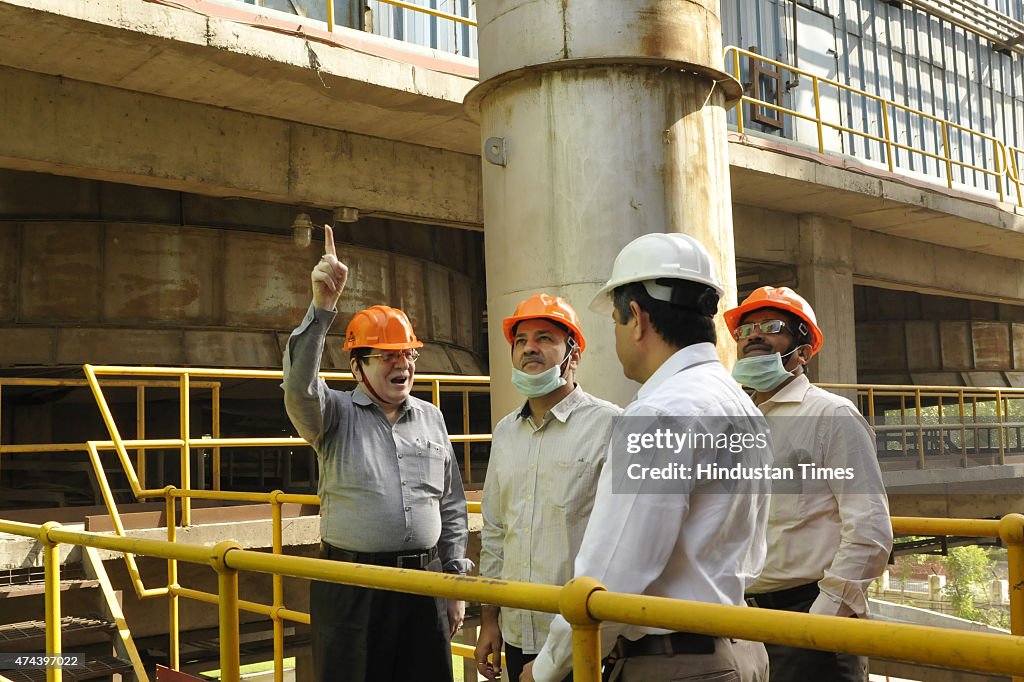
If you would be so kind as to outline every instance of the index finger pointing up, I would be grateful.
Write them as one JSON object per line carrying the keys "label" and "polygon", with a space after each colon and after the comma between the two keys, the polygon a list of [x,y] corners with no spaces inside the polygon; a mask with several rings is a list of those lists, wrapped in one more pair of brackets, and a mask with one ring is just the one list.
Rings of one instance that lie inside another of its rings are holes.
{"label": "index finger pointing up", "polygon": [[332,227],[328,224],[324,224],[325,238],[324,253],[327,255],[336,257],[336,252]]}

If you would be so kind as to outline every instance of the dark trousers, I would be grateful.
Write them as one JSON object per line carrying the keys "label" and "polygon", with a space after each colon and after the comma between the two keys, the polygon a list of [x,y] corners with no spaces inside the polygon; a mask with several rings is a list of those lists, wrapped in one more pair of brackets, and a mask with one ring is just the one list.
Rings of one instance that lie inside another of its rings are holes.
{"label": "dark trousers", "polygon": [[[849,654],[797,648],[765,643],[769,659],[769,682],[807,682],[811,680],[818,682],[865,682],[868,678],[868,658]],[[808,613],[817,596],[809,596],[805,591],[803,598],[792,602],[767,605],[757,604],[763,608]]]}
{"label": "dark trousers", "polygon": [[[506,682],[518,682],[520,676],[524,667],[536,658],[536,654],[525,654],[521,649],[507,643],[505,645],[505,673],[502,678]],[[572,682],[572,675],[570,674],[561,682]]]}
{"label": "dark trousers", "polygon": [[[452,682],[452,660],[448,634],[447,601],[443,599],[311,580],[310,591],[311,638],[316,681],[321,682]],[[426,570],[441,571],[440,561],[435,559]]]}

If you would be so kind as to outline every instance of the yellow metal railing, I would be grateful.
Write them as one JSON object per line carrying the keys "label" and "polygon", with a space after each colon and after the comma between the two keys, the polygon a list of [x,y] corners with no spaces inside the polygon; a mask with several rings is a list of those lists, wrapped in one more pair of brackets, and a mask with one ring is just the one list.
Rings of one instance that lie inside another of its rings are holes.
{"label": "yellow metal railing", "polygon": [[[381,3],[439,18],[470,26],[476,27],[477,23],[475,20],[455,14],[445,12],[429,7],[418,5],[400,0],[377,0]],[[328,31],[333,32],[335,24],[334,9],[332,0],[326,0],[326,12]]]}
{"label": "yellow metal railing", "polygon": [[895,452],[905,456],[916,452],[917,468],[925,468],[927,457],[955,460],[959,466],[966,467],[972,464],[1006,464],[1008,455],[1024,456],[1024,388],[988,388],[910,385],[836,384],[821,383],[816,385],[832,391],[856,392],[856,401],[861,412],[874,428],[878,442],[878,456],[883,461]]}
{"label": "yellow metal railing", "polygon": [[[1005,188],[1008,184],[1016,189],[1018,205],[1024,206],[1024,193],[1018,171],[1018,156],[1023,151],[1007,145],[997,138],[908,106],[897,103],[860,89],[812,73],[734,46],[725,49],[725,62],[737,79],[743,80],[741,58],[770,65],[782,73],[788,73],[810,81],[813,93],[814,113],[803,112],[761,99],[757,95],[759,84],[751,84],[753,93],[744,95],[737,111],[737,129],[742,135],[745,124],[743,103],[816,124],[818,151],[825,154],[825,130],[830,129],[877,143],[884,148],[886,165],[891,173],[896,169],[895,156],[899,150],[931,159],[944,169],[947,186],[953,188],[954,168],[980,173],[994,180],[1000,201],[1005,200]],[[873,104],[879,108],[881,130],[874,132],[851,127],[838,120],[826,120],[821,103],[822,88],[832,88],[840,95],[844,93]],[[941,154],[897,141],[892,122],[898,112],[922,122],[927,121],[937,126],[941,144]],[[950,140],[952,132],[981,143],[991,154],[992,166],[978,164],[953,158]],[[789,79],[780,78],[780,84]]]}
{"label": "yellow metal railing", "polygon": [[[593,578],[578,578],[561,587],[484,579],[248,551],[227,540],[210,547],[65,530],[58,523],[35,525],[0,520],[0,532],[35,538],[42,544],[46,587],[47,655],[60,654],[60,543],[211,566],[218,574],[218,593],[212,597],[174,585],[176,594],[218,604],[221,679],[239,680],[239,609],[252,610],[273,617],[308,617],[277,606],[245,601],[239,598],[238,571],[246,571],[341,583],[563,614],[573,628],[573,676],[579,682],[595,682],[600,679],[600,621],[607,621],[893,659],[951,668],[1015,676],[1015,682],[1024,678],[1024,639],[1017,634],[1004,635],[946,630],[941,628],[728,606],[608,592]],[[1016,634],[1024,624],[1021,614],[1024,581],[1020,562],[1024,557],[1024,516],[1013,514],[997,522],[939,519],[894,519],[894,525],[900,532],[980,534],[994,530],[1011,547],[1011,622]],[[47,669],[47,681],[61,681],[60,669]],[[274,670],[282,670],[278,659]]]}

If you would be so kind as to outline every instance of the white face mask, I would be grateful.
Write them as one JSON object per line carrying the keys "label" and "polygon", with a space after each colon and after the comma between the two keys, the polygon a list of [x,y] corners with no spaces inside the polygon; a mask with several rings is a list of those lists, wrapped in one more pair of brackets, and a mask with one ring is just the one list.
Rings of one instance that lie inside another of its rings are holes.
{"label": "white face mask", "polygon": [[773,390],[794,375],[785,369],[782,359],[797,351],[797,348],[783,356],[779,353],[767,355],[749,357],[738,360],[732,371],[733,378],[742,385],[760,392],[765,392]]}
{"label": "white face mask", "polygon": [[520,394],[527,398],[537,398],[548,394],[567,384],[566,378],[561,377],[564,371],[563,367],[567,368],[573,350],[576,346],[574,339],[570,337],[564,358],[560,363],[538,374],[529,374],[513,367],[511,379],[512,384]]}
{"label": "white face mask", "polygon": [[568,383],[561,375],[561,365],[556,365],[538,374],[529,374],[513,367],[511,381],[518,392],[527,398],[534,398],[546,395]]}

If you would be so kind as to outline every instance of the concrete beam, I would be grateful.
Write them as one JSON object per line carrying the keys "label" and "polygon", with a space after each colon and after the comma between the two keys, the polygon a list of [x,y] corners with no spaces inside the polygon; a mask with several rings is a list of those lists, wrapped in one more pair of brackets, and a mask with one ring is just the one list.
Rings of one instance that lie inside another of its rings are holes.
{"label": "concrete beam", "polygon": [[253,8],[226,6],[200,0],[180,0],[168,4],[118,0],[5,0],[0,3],[0,65],[292,121],[470,153],[478,153],[478,130],[461,108],[464,94],[475,84],[476,61],[342,27],[327,34],[324,24],[297,17],[286,20],[257,15]]}
{"label": "concrete beam", "polygon": [[365,214],[464,227],[483,225],[479,160],[476,156],[311,126],[204,105],[0,67],[0,101],[5,102],[5,133],[0,139],[0,167],[66,175],[219,196],[230,196],[322,207],[353,206]]}
{"label": "concrete beam", "polygon": [[838,155],[820,154],[783,143],[730,133],[730,157],[733,199],[736,203],[793,214],[818,214],[847,220],[856,228],[894,235],[932,244],[1005,257],[1024,258],[1024,209],[1014,204],[999,202],[997,195],[972,194],[890,172]]}

